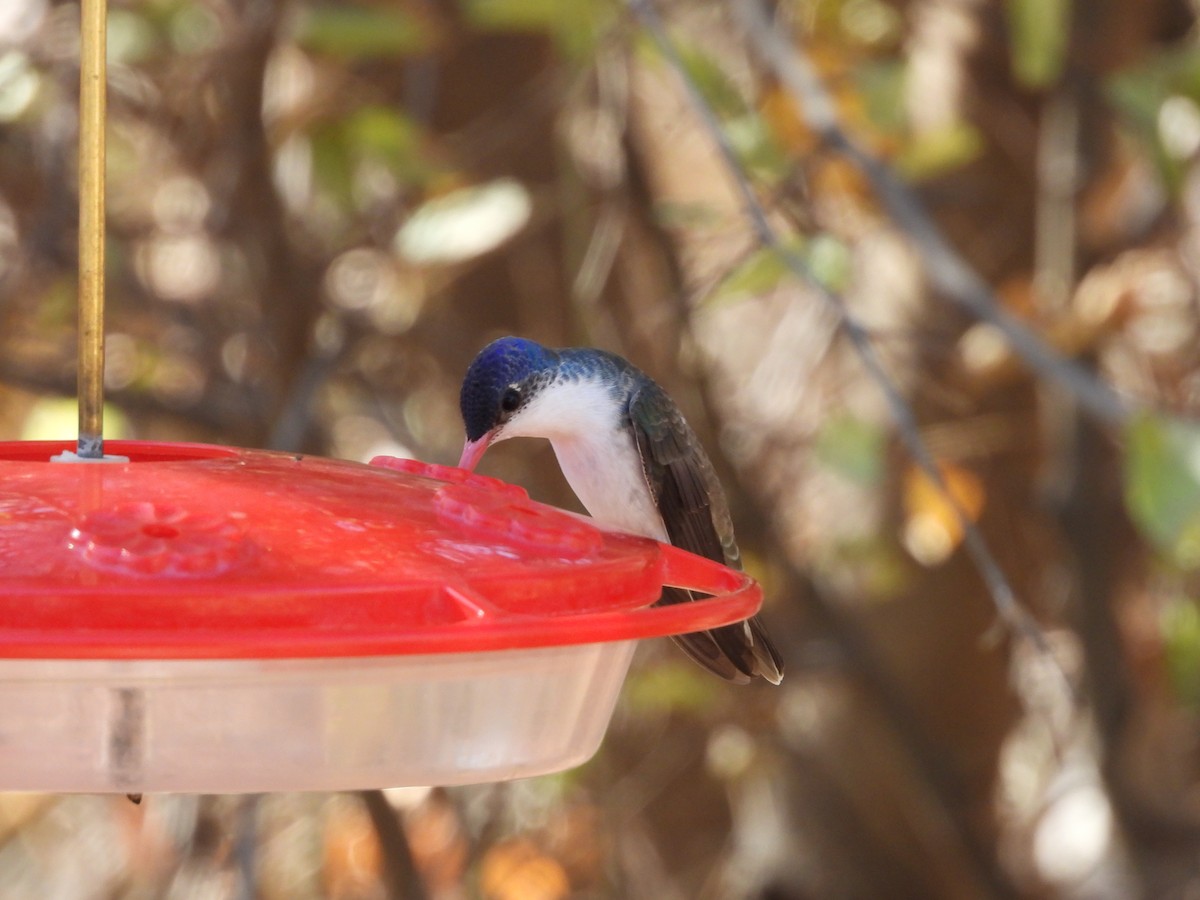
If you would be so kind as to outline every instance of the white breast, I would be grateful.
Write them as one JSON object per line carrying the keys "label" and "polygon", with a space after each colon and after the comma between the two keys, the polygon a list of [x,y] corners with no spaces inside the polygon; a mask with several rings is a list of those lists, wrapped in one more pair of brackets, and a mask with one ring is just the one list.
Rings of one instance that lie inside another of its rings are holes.
{"label": "white breast", "polygon": [[556,384],[543,390],[504,428],[503,437],[528,436],[546,437],[550,440],[561,468],[569,484],[591,516],[607,527],[664,541],[669,539],[644,477],[641,462],[631,434],[621,426],[620,417],[624,412],[615,405],[608,390],[600,384],[583,380]]}

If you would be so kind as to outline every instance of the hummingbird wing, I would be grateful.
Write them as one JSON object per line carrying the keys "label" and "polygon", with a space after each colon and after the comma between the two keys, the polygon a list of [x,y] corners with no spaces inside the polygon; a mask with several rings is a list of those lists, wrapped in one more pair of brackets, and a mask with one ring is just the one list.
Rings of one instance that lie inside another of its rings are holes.
{"label": "hummingbird wing", "polygon": [[735,542],[732,523],[722,488],[709,459],[676,405],[656,383],[649,382],[632,393],[628,406],[629,417],[646,480],[672,543],[690,551],[735,568],[740,568],[740,554]]}
{"label": "hummingbird wing", "polygon": [[[642,463],[644,476],[672,544],[734,568],[740,568],[740,555],[734,537],[732,522],[719,480],[700,443],[670,397],[655,383],[649,380],[632,393],[627,409],[631,431]],[[698,663],[727,680],[745,684],[756,674],[778,684],[784,671],[780,657],[756,617],[747,622],[675,637],[676,642]],[[685,602],[694,598],[688,590],[665,587],[661,603]]]}

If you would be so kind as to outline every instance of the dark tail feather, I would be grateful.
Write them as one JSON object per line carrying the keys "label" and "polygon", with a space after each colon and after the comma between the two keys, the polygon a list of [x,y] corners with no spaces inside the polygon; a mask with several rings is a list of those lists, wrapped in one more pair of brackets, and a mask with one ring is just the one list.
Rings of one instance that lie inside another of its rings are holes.
{"label": "dark tail feather", "polygon": [[[748,683],[756,675],[777,685],[783,679],[784,665],[777,651],[770,641],[756,616],[746,621],[706,631],[674,636],[673,640],[687,655],[704,668],[722,678],[738,684]],[[670,604],[692,601],[693,593],[686,590],[666,587],[659,603]]]}

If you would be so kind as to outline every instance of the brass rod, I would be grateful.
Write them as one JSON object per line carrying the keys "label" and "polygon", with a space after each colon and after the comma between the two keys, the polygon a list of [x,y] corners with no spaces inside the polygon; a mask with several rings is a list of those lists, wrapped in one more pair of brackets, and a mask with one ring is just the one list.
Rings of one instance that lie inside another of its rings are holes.
{"label": "brass rod", "polygon": [[104,299],[106,62],[106,0],[81,0],[80,108],[79,129],[79,256],[78,377],[79,426],[77,453],[80,457],[97,458],[103,457]]}

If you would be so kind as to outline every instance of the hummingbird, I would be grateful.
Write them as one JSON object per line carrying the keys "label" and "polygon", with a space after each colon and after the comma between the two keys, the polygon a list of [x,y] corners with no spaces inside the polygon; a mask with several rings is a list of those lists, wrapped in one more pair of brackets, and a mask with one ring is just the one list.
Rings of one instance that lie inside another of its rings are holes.
{"label": "hummingbird", "polygon": [[[734,568],[742,567],[726,499],[709,458],[674,402],[655,381],[618,355],[592,348],[551,349],[519,337],[503,337],[487,345],[469,366],[461,388],[460,406],[467,437],[458,467],[473,470],[491,443],[515,437],[539,437],[549,439],[566,480],[592,518],[605,527],[669,543]],[[735,683],[749,683],[756,675],[778,685],[785,666],[756,616],[743,622],[673,638],[689,657],[714,674]],[[683,588],[665,587],[660,604],[691,601],[694,595]]]}

